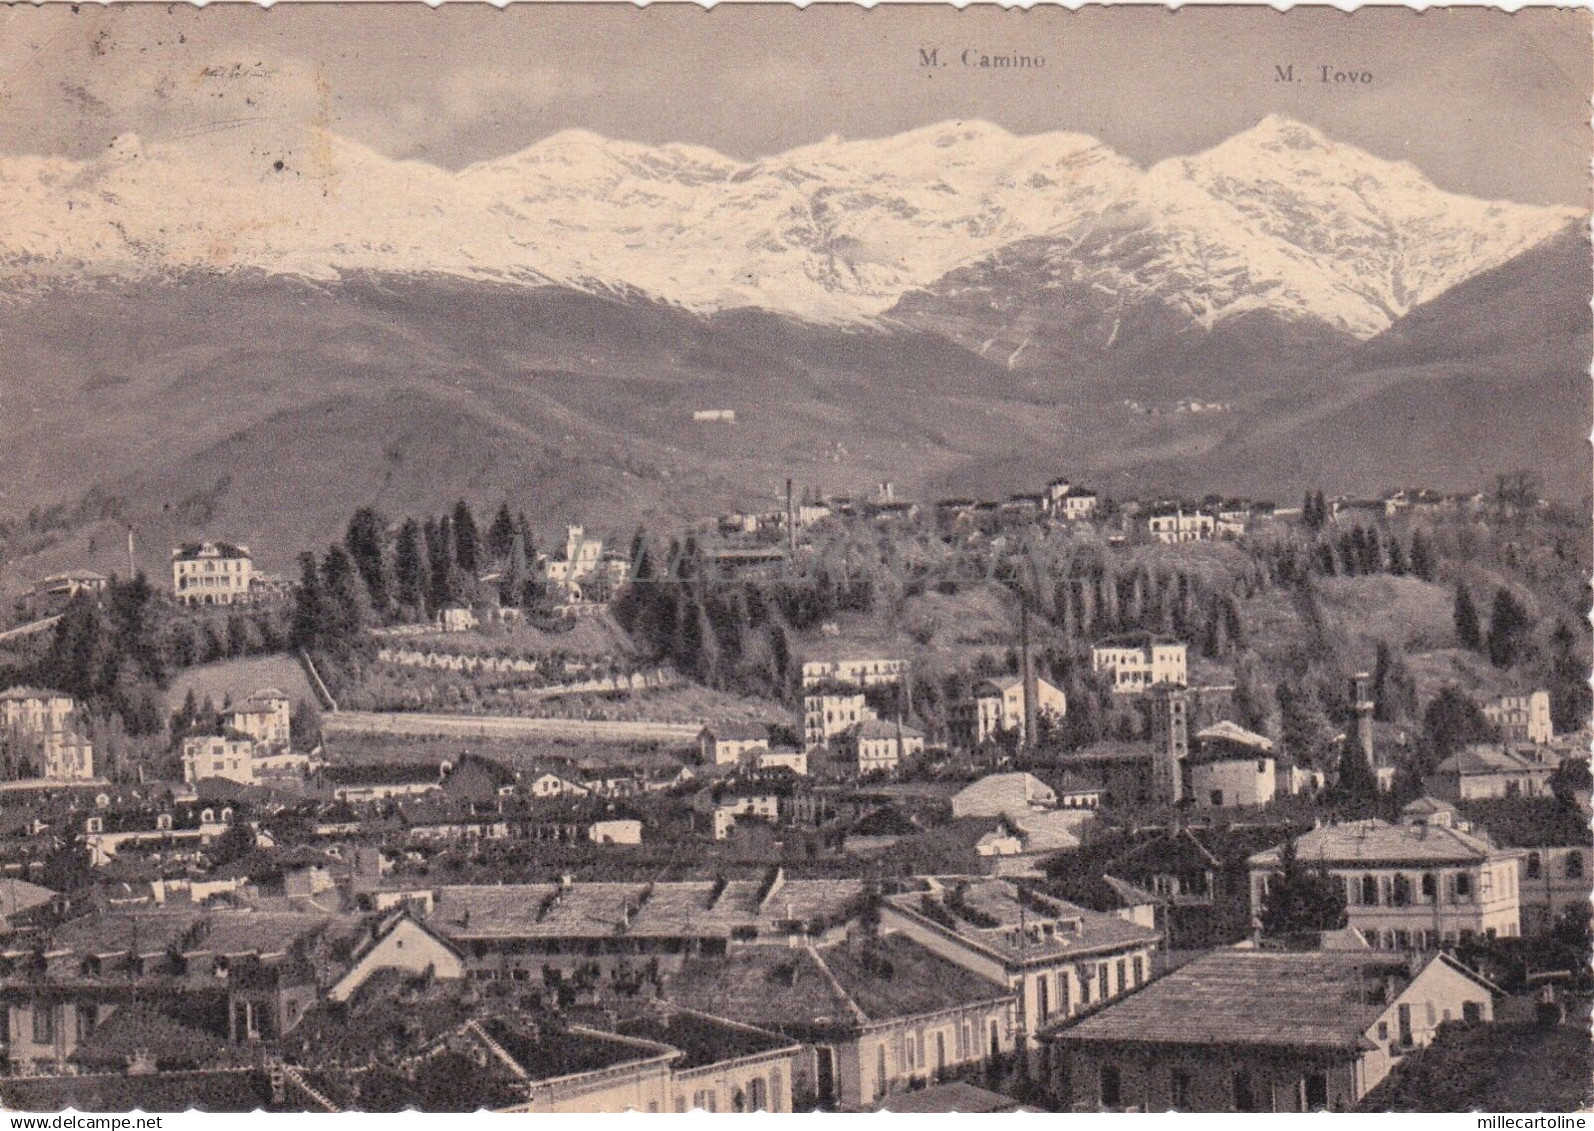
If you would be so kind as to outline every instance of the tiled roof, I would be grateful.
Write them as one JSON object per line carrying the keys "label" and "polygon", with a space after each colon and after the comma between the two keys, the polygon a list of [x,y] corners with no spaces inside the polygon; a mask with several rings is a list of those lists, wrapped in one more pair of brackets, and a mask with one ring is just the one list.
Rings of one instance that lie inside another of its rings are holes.
{"label": "tiled roof", "polygon": [[554,884],[459,886],[441,888],[428,925],[448,938],[606,937],[622,934],[632,937],[728,938],[734,928],[755,928],[761,933],[777,933],[778,923],[788,917],[809,920],[842,912],[862,892],[862,880],[789,880],[760,906],[761,882],[750,880],[655,883],[579,882],[562,891]]}
{"label": "tiled roof", "polygon": [[1266,752],[1271,751],[1274,743],[1266,737],[1248,730],[1229,720],[1222,720],[1197,732],[1195,738],[1199,741],[1214,741],[1236,745]]}
{"label": "tiled roof", "polygon": [[[1016,887],[1006,881],[994,880],[968,884],[963,891],[964,904],[975,912],[996,922],[996,926],[981,926],[957,915],[956,936],[990,952],[1004,962],[1022,963],[1151,944],[1161,938],[1158,932],[1111,914],[1101,913],[1048,896],[1044,903],[1054,910],[1051,915],[1020,901]],[[920,895],[912,893],[887,897],[896,909],[921,919]],[[948,929],[930,919],[924,920],[943,932]]]}
{"label": "tiled roof", "polygon": [[901,1114],[926,1114],[949,1113],[980,1114],[1019,1110],[1019,1102],[1004,1094],[991,1091],[963,1081],[954,1080],[945,1083],[910,1091],[894,1093],[883,1099],[876,1110]]}
{"label": "tiled roof", "polygon": [[1441,761],[1434,770],[1434,774],[1461,774],[1520,773],[1536,771],[1548,771],[1549,767],[1537,765],[1503,748],[1479,744],[1468,746]]}
{"label": "tiled roof", "polygon": [[747,1023],[787,1029],[822,1029],[912,1016],[1005,997],[1009,990],[938,957],[904,936],[888,934],[855,950],[850,943],[821,949],[754,947],[737,950],[724,959],[700,959],[689,962],[665,984],[664,995],[671,1001]]}
{"label": "tiled roof", "polygon": [[650,1041],[680,1050],[684,1055],[675,1065],[677,1070],[698,1068],[743,1057],[795,1047],[789,1038],[743,1023],[725,1020],[694,1010],[671,1010],[635,1016],[618,1021],[614,1029],[620,1035]]}
{"label": "tiled roof", "polygon": [[704,733],[717,740],[726,741],[767,741],[769,727],[764,724],[737,722],[726,722],[710,723],[704,727]]}
{"label": "tiled roof", "polygon": [[1396,978],[1401,989],[1411,980],[1404,958],[1353,952],[1290,953],[1226,948],[1204,955],[1111,1006],[1055,1033],[1055,1040],[1066,1043],[1098,1041],[1192,1045],[1240,1045],[1357,1050],[1367,1030],[1388,1007],[1387,978]]}
{"label": "tiled roof", "polygon": [[895,739],[900,733],[904,739],[923,738],[923,733],[908,725],[880,719],[868,719],[854,725],[850,730],[853,737],[869,740],[888,739]]}
{"label": "tiled roof", "polygon": [[0,692],[0,701],[17,701],[44,698],[69,698],[64,692],[42,689],[25,685],[17,685]]}
{"label": "tiled roof", "polygon": [[[1487,841],[1473,834],[1439,826],[1392,825],[1377,818],[1322,827],[1303,834],[1296,841],[1297,855],[1302,862],[1348,865],[1383,863],[1446,864],[1472,863],[1486,859],[1496,851]],[[1251,856],[1249,863],[1253,867],[1277,866],[1280,861],[1280,845]]]}

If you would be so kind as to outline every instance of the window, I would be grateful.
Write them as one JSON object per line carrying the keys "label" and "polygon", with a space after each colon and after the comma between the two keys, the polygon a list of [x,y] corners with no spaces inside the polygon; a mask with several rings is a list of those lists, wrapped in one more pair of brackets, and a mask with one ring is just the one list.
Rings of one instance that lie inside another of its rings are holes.
{"label": "window", "polygon": [[1116,1108],[1121,1106],[1122,1099],[1120,1071],[1116,1065],[1102,1065],[1100,1069],[1100,1079],[1101,1103],[1104,1108]]}
{"label": "window", "polygon": [[1257,1110],[1254,1092],[1250,1075],[1245,1071],[1236,1071],[1232,1078],[1233,1110],[1240,1112],[1252,1112]]}
{"label": "window", "polygon": [[1057,975],[1058,1005],[1060,1013],[1066,1017],[1072,1012],[1071,989],[1069,977],[1066,971],[1059,971]]}
{"label": "window", "polygon": [[55,1038],[55,1032],[53,1007],[42,1005],[35,1005],[32,1010],[32,1023],[33,1043],[43,1045],[53,1045]]}
{"label": "window", "polygon": [[1361,880],[1361,901],[1364,905],[1375,906],[1378,902],[1378,886],[1376,878],[1369,874],[1363,876]]}
{"label": "window", "polygon": [[[886,1051],[884,1043],[877,1046],[876,1069],[877,1076],[875,1092],[877,1097],[884,1096],[886,1092]],[[995,1030],[993,1025],[993,1043],[995,1035]]]}
{"label": "window", "polygon": [[1304,1082],[1304,1110],[1309,1111],[1321,1111],[1328,1109],[1328,1085],[1326,1073],[1311,1073],[1306,1076]]}
{"label": "window", "polygon": [[1493,889],[1493,873],[1491,868],[1484,868],[1479,874],[1480,881],[1479,888],[1480,895],[1489,895]]}
{"label": "window", "polygon": [[1423,902],[1433,903],[1437,901],[1438,886],[1437,877],[1434,873],[1424,873],[1421,877],[1421,894]]}
{"label": "window", "polygon": [[1132,959],[1133,980],[1133,984],[1139,986],[1144,980],[1144,960],[1141,956],[1137,956]]}
{"label": "window", "polygon": [[88,1040],[93,1036],[97,1027],[97,1008],[91,1004],[79,1004],[75,1010],[76,1033],[76,1040],[80,1043]]}
{"label": "window", "polygon": [[1403,874],[1396,874],[1393,879],[1392,886],[1392,905],[1397,906],[1407,906],[1411,901],[1411,891],[1409,878]]}
{"label": "window", "polygon": [[1191,1079],[1187,1071],[1181,1070],[1173,1070],[1171,1074],[1170,1089],[1173,1107],[1177,1110],[1186,1110],[1190,1107],[1191,1085]]}
{"label": "window", "polygon": [[1455,874],[1455,894],[1458,902],[1469,902],[1472,894],[1472,878],[1470,874],[1463,872]]}
{"label": "window", "polygon": [[1210,804],[1215,807],[1222,807],[1223,803],[1223,792],[1220,790],[1212,790],[1210,796]]}
{"label": "window", "polygon": [[1482,1022],[1482,1003],[1475,1001],[1468,1001],[1463,1003],[1463,1020],[1469,1024]]}
{"label": "window", "polygon": [[1036,977],[1037,1003],[1037,1013],[1040,1021],[1045,1022],[1050,1014],[1049,987],[1050,978],[1044,974]]}
{"label": "window", "polygon": [[1402,1047],[1409,1048],[1413,1043],[1413,1036],[1411,1012],[1411,1004],[1403,1003],[1398,1006],[1399,1043]]}
{"label": "window", "polygon": [[1404,950],[1410,949],[1411,941],[1409,932],[1403,929],[1395,930],[1395,949]]}
{"label": "window", "polygon": [[1109,969],[1106,963],[1102,963],[1098,969],[1098,987],[1100,999],[1104,1001],[1110,996],[1109,981]]}
{"label": "window", "polygon": [[1565,876],[1569,879],[1581,879],[1584,874],[1584,857],[1580,851],[1572,851],[1565,857]]}
{"label": "window", "polygon": [[1126,987],[1126,961],[1121,959],[1116,962],[1116,972],[1118,993],[1122,994]]}
{"label": "window", "polygon": [[1528,879],[1536,879],[1540,878],[1542,871],[1542,865],[1540,854],[1536,852],[1530,852],[1527,857],[1526,862],[1526,874]]}

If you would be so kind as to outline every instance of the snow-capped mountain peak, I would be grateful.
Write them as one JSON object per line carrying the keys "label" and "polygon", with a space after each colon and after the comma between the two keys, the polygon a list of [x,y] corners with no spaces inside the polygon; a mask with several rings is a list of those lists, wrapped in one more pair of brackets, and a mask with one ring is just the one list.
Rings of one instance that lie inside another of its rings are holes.
{"label": "snow-capped mountain peak", "polygon": [[956,270],[964,287],[986,257],[1043,240],[1049,268],[1123,295],[1151,295],[1207,326],[1252,309],[1323,322],[1361,337],[1376,333],[1409,308],[1541,242],[1574,217],[1572,211],[1475,200],[1441,192],[1410,164],[1375,157],[1279,114],[1201,153],[1163,161],[1143,171],[1093,137],[1063,131],[1020,136],[985,120],[941,122],[880,139],[829,138],[756,161],[740,160],[701,146],[618,141],[583,129],[565,129],[519,151],[450,172],[422,162],[399,161],[318,128],[289,128],[264,117],[160,141],[124,134],[91,161],[27,155],[0,157],[0,185],[12,205],[0,218],[0,262],[16,277],[138,276],[177,269],[250,269],[323,278],[353,269],[631,288],[702,311],[749,304],[814,321],[865,321]]}

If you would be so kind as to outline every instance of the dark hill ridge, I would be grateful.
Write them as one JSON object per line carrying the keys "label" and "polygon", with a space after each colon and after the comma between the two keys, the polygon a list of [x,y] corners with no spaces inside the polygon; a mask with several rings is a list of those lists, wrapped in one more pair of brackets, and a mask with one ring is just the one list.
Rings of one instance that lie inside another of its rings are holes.
{"label": "dark hill ridge", "polygon": [[[1415,481],[1453,490],[1483,487],[1500,468],[1535,466],[1558,495],[1577,499],[1588,487],[1589,251],[1581,238],[1561,237],[1418,308],[1382,336],[1358,345],[1266,319],[1235,318],[1210,335],[1180,335],[1165,369],[1136,377],[1056,347],[1057,368],[1013,369],[920,326],[867,330],[812,326],[752,309],[701,317],[664,304],[430,276],[355,276],[333,284],[239,275],[55,292],[0,307],[0,377],[8,410],[0,416],[0,513],[14,515],[97,488],[125,498],[125,515],[139,528],[144,567],[165,576],[165,547],[206,535],[249,542],[269,569],[288,570],[297,551],[335,538],[354,507],[372,502],[392,514],[437,512],[461,495],[486,508],[507,498],[548,530],[567,520],[621,535],[640,521],[667,527],[728,508],[774,505],[785,477],[835,491],[859,491],[891,479],[905,495],[998,494],[1031,488],[1063,470],[1113,488],[1241,491],[1289,500],[1307,485],[1351,493]],[[7,590],[64,566],[119,567],[121,528],[104,522],[0,573]],[[1134,411],[1123,400],[1170,403],[1182,395],[1223,399],[1226,411],[1199,415]],[[734,408],[732,425],[692,423],[694,409]]]}
{"label": "dark hill ridge", "polygon": [[1148,479],[1192,476],[1221,490],[1270,490],[1292,498],[1310,485],[1346,483],[1363,492],[1394,485],[1430,483],[1442,487],[1487,487],[1497,472],[1523,466],[1539,472],[1552,496],[1575,501],[1589,493],[1591,479],[1588,434],[1594,415],[1589,376],[1591,341],[1589,242],[1581,230],[1571,230],[1415,309],[1385,333],[1363,344],[1323,381],[1324,395],[1313,400],[1286,392],[1258,406],[1253,420],[1195,459],[1139,470]]}

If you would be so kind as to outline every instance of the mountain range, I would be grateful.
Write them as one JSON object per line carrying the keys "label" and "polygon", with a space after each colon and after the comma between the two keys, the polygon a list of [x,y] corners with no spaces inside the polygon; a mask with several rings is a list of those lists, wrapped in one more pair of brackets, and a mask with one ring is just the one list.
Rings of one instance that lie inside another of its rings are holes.
{"label": "mountain range", "polygon": [[[310,126],[296,142],[241,125],[157,143],[124,134],[92,161],[20,156],[0,159],[0,183],[14,204],[0,220],[0,265],[13,274],[143,276],[181,270],[247,269],[324,280],[348,271],[419,272],[640,294],[700,312],[752,306],[808,321],[854,323],[901,316],[918,323],[939,302],[1009,306],[1014,291],[1045,297],[1042,307],[1091,295],[1110,341],[1112,324],[1155,304],[1205,330],[1257,311],[1294,322],[1317,322],[1362,340],[1382,331],[1413,307],[1543,241],[1577,216],[1572,210],[1480,201],[1442,192],[1410,164],[1381,160],[1279,115],[1203,153],[1165,160],[1143,171],[1092,137],[1063,132],[1021,137],[984,122],[944,123],[881,140],[827,140],[748,164],[690,145],[645,146],[569,129],[508,156],[450,171],[398,160]],[[1024,364],[1026,330],[1021,318],[1001,328],[1009,364]]]}
{"label": "mountain range", "polygon": [[[0,274],[0,516],[98,489],[156,546],[202,533],[254,542],[279,569],[298,548],[332,537],[354,506],[373,501],[394,514],[441,508],[461,494],[492,507],[506,497],[544,522],[662,523],[771,500],[784,479],[853,492],[890,478],[909,494],[1024,490],[1061,471],[1120,490],[1237,491],[1288,498],[1307,486],[1354,492],[1407,483],[1476,488],[1500,469],[1533,466],[1566,498],[1587,491],[1589,248],[1576,210],[1475,200],[1441,191],[1410,164],[1379,159],[1287,118],[1272,117],[1208,151],[1141,168],[1092,138],[1068,132],[1019,137],[984,122],[939,124],[878,141],[828,140],[753,162],[683,145],[647,146],[566,130],[515,154],[452,171],[387,157],[312,125],[286,140],[245,125],[155,143],[124,135],[96,158],[0,156]],[[108,526],[90,523],[14,568],[25,573],[116,557]],[[694,409],[736,408],[734,426],[691,424]]]}

